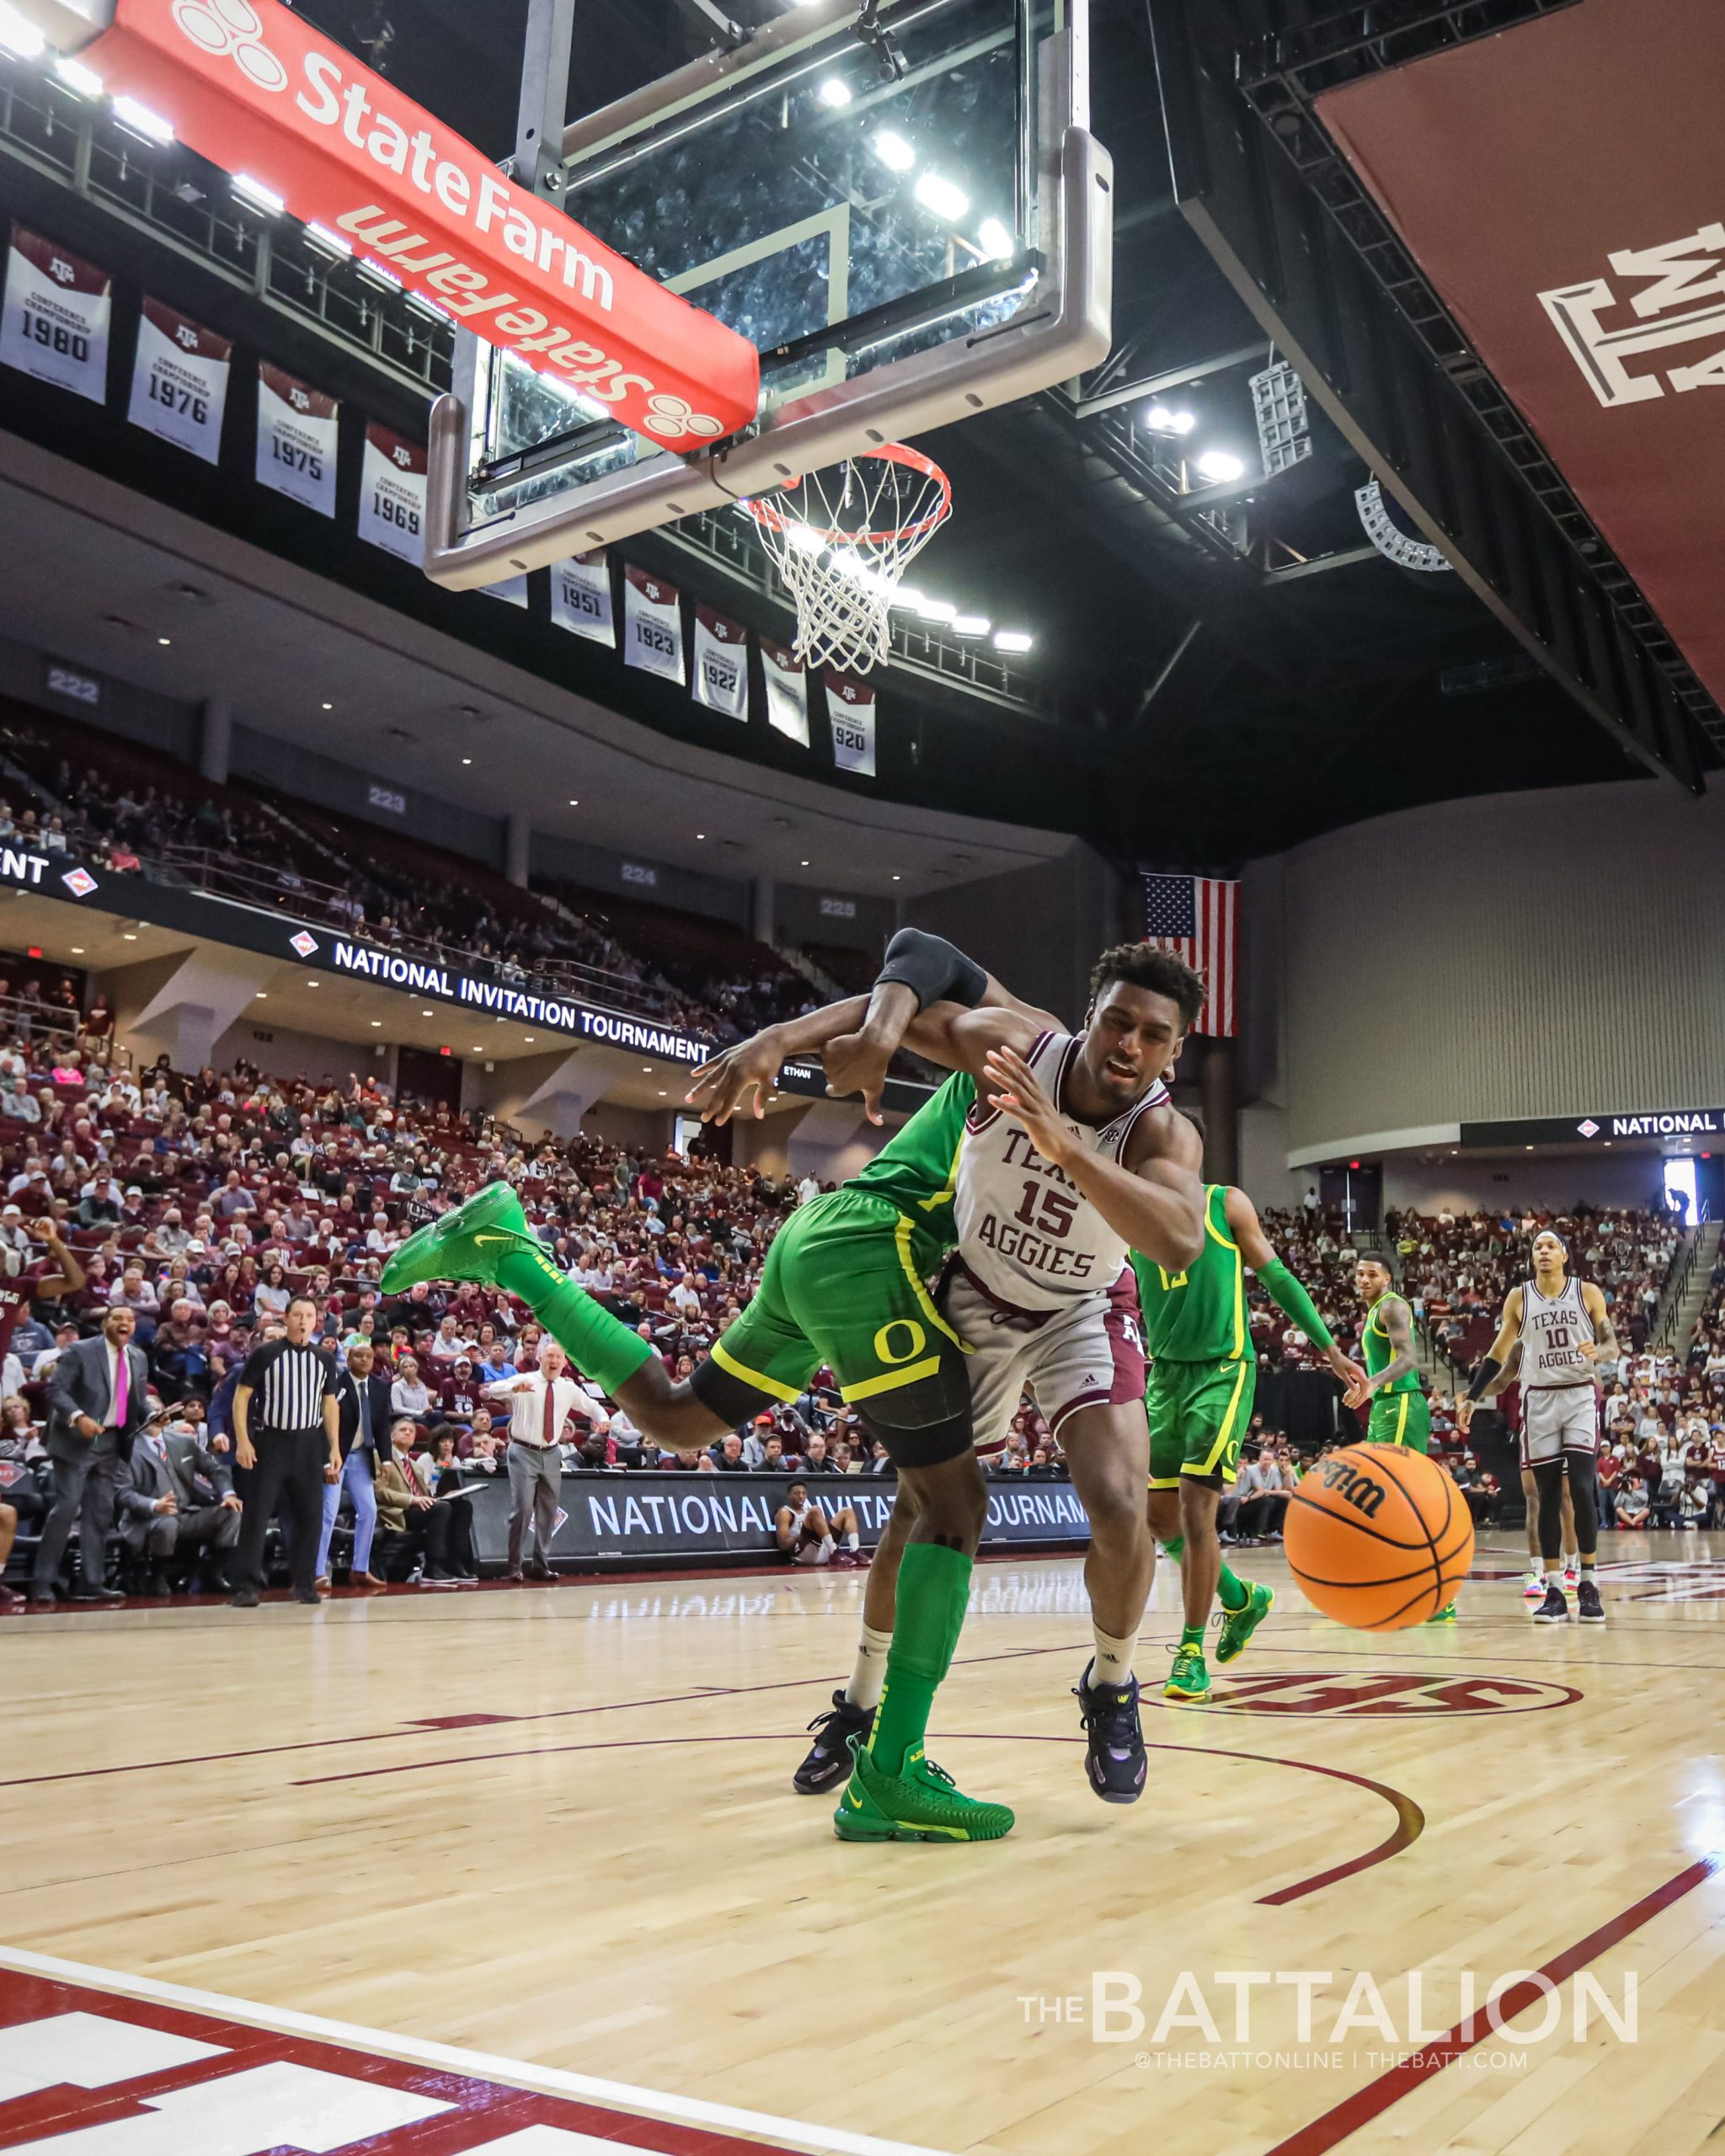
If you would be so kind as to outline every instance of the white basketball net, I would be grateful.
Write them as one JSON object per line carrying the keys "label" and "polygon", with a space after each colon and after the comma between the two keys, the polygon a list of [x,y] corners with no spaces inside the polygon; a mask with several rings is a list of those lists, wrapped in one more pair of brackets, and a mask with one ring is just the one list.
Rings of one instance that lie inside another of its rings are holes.
{"label": "white basketball net", "polygon": [[889,616],[908,567],[951,512],[951,489],[946,477],[928,458],[901,445],[889,445],[814,474],[771,497],[740,501],[738,508],[752,520],[796,606],[798,623],[793,650],[800,664],[866,675],[889,656]]}

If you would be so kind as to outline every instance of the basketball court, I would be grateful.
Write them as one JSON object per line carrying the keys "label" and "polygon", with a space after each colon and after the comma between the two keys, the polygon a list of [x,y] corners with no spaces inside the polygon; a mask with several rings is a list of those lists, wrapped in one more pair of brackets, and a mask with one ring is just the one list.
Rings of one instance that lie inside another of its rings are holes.
{"label": "basketball court", "polygon": [[[788,1783],[804,1731],[847,1666],[861,1582],[761,1575],[339,1600],[310,1621],[285,1607],[249,1623],[220,1609],[47,1620],[8,1631],[8,1719],[33,1731],[28,1773],[8,1772],[0,1830],[33,1860],[0,1889],[5,2022],[88,2014],[220,2048],[176,2057],[67,2025],[64,2084],[7,2122],[8,2148],[216,2147],[147,2127],[144,2107],[238,2073],[327,2072],[398,2116],[287,2142],[235,2098],[218,2145],[461,2149],[576,2150],[580,2139],[509,2139],[531,2127],[681,2155],[744,2143],[816,2150],[1065,2151],[1440,2148],[1680,2151],[1702,2144],[1717,2113],[1725,1997],[1719,1945],[1725,1832],[1710,1721],[1725,1566],[1717,1538],[1606,1539],[1609,1631],[1536,1629],[1519,1604],[1519,1549],[1485,1536],[1456,1627],[1370,1638],[1312,1617],[1271,1550],[1243,1560],[1278,1588],[1277,1608],[1205,1710],[1167,1707],[1146,1686],[1151,1781],[1136,1810],[1101,1806],[1084,1787],[1073,1684],[1087,1655],[1087,1604],[1075,1561],[986,1565],[932,1736],[966,1786],[1011,1799],[1020,1823],[1001,1844],[963,1849],[841,1847]],[[1178,1634],[1164,1579],[1145,1626],[1146,1668]],[[35,2038],[0,2052],[0,2075],[29,2078]],[[278,1705],[272,1732],[248,1711],[260,1680]],[[196,1681],[163,1687],[168,1655]]]}

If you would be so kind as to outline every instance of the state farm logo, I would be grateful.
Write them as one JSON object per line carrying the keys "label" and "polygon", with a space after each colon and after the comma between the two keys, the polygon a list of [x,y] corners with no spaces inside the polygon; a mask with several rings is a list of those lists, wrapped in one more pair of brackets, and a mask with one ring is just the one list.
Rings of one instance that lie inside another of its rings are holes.
{"label": "state farm logo", "polygon": [[68,285],[75,280],[77,273],[73,265],[64,259],[56,256],[50,264],[50,274],[62,285]]}
{"label": "state farm logo", "polygon": [[1575,1704],[1583,1695],[1570,1687],[1519,1678],[1455,1675],[1434,1676],[1349,1670],[1284,1673],[1214,1679],[1210,1707],[1246,1714],[1389,1718],[1524,1712]]}
{"label": "state farm logo", "polygon": [[289,78],[286,67],[263,42],[261,19],[248,0],[175,0],[172,11],[175,24],[186,38],[207,55],[232,57],[242,72],[254,87],[271,93],[286,90]]}
{"label": "state farm logo", "polygon": [[1577,1126],[1579,1134],[1589,1139],[1597,1134],[1601,1127],[1591,1118],[1587,1118]]}
{"label": "state farm logo", "polygon": [[686,435],[710,438],[720,435],[724,431],[721,422],[708,415],[697,414],[685,399],[666,392],[650,396],[641,424],[649,432],[669,438]]}
{"label": "state farm logo", "polygon": [[308,958],[318,947],[318,940],[307,931],[302,931],[291,939],[291,947],[303,958]]}

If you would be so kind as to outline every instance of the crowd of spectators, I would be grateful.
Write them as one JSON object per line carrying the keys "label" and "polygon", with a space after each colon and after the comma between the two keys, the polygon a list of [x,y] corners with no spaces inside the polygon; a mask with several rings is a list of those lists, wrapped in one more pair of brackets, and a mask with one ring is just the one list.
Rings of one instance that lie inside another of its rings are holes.
{"label": "crowd of spectators", "polygon": [[553,897],[520,889],[477,864],[355,824],[323,807],[250,787],[212,785],[163,756],[82,736],[75,764],[65,728],[40,728],[16,714],[0,728],[0,749],[12,765],[11,799],[0,799],[0,840],[90,861],[117,873],[166,874],[222,894],[277,906],[391,949],[521,986],[531,981],[718,1041],[798,1012],[819,1000],[809,982],[775,952],[735,931],[660,908],[628,907],[572,887]]}
{"label": "crowd of spectators", "polygon": [[[78,1259],[83,1282],[60,1304],[22,1311],[0,1380],[7,1428],[0,1438],[0,1483],[38,1484],[46,1385],[58,1353],[117,1305],[131,1311],[165,1428],[227,1453],[232,1444],[232,1391],[250,1348],[280,1331],[291,1296],[308,1294],[318,1305],[317,1337],[340,1357],[367,1347],[406,1441],[397,1451],[433,1460],[441,1449],[465,1474],[498,1474],[505,1452],[508,1406],[489,1390],[537,1366],[543,1338],[523,1307],[497,1289],[423,1287],[386,1298],[379,1280],[390,1251],[443,1209],[501,1176],[515,1184],[533,1227],[558,1263],[654,1346],[672,1376],[686,1376],[753,1294],[773,1233],[809,1189],[701,1157],[642,1155],[589,1137],[534,1145],[483,1116],[458,1116],[446,1105],[398,1102],[369,1077],[336,1088],[268,1078],[249,1066],[179,1075],[166,1065],[128,1071],[99,1038],[87,1042],[80,1063],[50,1069],[43,1046],[21,1040],[0,1054],[0,1111],[21,1097],[36,1113],[0,1121],[0,1269],[21,1286],[45,1269],[41,1228],[50,1222]],[[674,1454],[659,1449],[610,1401],[575,1414],[561,1433],[564,1468],[574,1472],[793,1472],[805,1478],[886,1473],[889,1465],[821,1372],[805,1394],[704,1451]],[[1027,1403],[993,1471],[1004,1477],[1058,1478],[1066,1470],[1040,1418]]]}

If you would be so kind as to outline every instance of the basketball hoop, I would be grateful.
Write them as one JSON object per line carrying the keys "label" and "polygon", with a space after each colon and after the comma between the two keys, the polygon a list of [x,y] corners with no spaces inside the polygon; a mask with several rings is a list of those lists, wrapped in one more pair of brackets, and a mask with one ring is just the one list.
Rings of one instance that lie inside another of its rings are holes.
{"label": "basketball hoop", "polygon": [[889,614],[909,565],[948,517],[952,507],[951,483],[932,460],[905,445],[890,444],[854,456],[827,472],[810,474],[771,497],[741,500],[736,506],[752,520],[798,609],[795,655],[804,666],[832,666],[865,675],[889,655]]}

